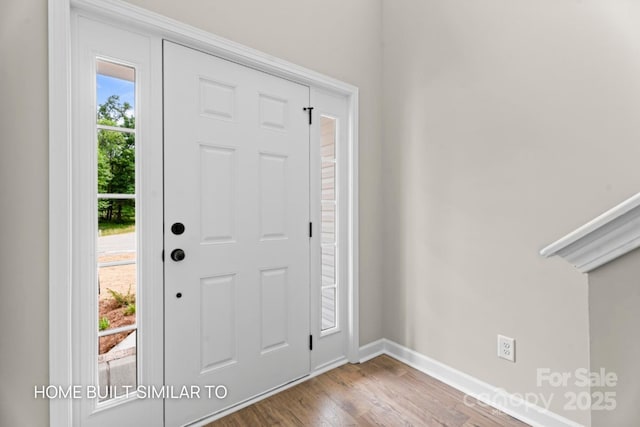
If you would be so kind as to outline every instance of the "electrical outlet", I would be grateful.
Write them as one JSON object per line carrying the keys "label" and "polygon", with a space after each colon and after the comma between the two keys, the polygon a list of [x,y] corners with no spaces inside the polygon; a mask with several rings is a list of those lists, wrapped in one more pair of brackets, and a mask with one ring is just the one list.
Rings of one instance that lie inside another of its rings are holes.
{"label": "electrical outlet", "polygon": [[498,357],[515,363],[515,339],[501,335],[497,335],[497,353]]}

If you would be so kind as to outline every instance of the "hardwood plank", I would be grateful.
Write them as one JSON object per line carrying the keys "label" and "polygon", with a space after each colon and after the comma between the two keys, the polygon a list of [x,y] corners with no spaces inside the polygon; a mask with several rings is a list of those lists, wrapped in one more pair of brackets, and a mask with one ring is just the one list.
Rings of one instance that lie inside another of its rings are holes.
{"label": "hardwood plank", "polygon": [[380,356],[364,363],[356,365],[347,364],[268,398],[212,423],[208,427],[281,426],[325,426],[329,427],[348,426],[411,426],[456,427],[524,427],[528,425],[492,408],[481,404],[439,381],[387,356]]}

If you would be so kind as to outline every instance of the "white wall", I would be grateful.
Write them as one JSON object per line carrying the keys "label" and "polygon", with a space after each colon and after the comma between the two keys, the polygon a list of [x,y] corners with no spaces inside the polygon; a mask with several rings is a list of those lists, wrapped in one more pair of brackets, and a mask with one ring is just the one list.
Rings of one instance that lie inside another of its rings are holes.
{"label": "white wall", "polygon": [[[447,0],[383,0],[383,138],[382,168],[384,195],[384,336],[510,392],[554,394],[551,410],[588,425],[590,414],[563,410],[565,390],[536,386],[536,368],[565,372],[589,366],[588,310],[587,279],[562,260],[541,260],[537,250],[637,192],[640,151],[640,25],[640,9],[630,2],[572,1]],[[496,337],[499,333],[516,338],[516,364],[496,358]]]}
{"label": "white wall", "polygon": [[[615,386],[605,385],[593,388],[593,391],[602,394],[615,392],[615,410],[592,410],[592,426],[630,426],[637,425],[640,419],[640,388],[637,383],[640,376],[640,341],[638,337],[638,326],[640,322],[640,250],[636,250],[589,273],[590,354],[591,370],[598,373],[602,367],[609,374],[615,374],[618,378]],[[607,403],[603,401],[602,406],[607,408]]]}
{"label": "white wall", "polygon": [[0,378],[0,426],[42,426],[48,424],[48,401],[33,399],[34,385],[48,384],[48,149],[47,24],[46,0],[4,0],[0,6],[0,241]]}

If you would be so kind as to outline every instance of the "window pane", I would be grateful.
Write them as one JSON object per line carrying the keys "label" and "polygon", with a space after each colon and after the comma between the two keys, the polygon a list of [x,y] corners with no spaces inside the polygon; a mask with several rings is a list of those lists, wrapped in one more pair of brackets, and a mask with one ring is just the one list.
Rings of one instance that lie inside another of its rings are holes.
{"label": "window pane", "polygon": [[98,401],[105,401],[126,394],[125,386],[135,387],[137,383],[137,301],[136,226],[136,195],[135,73],[133,68],[102,60],[96,60],[96,86],[97,164],[97,257],[96,261],[98,296],[97,306],[98,316],[98,346],[97,359],[101,394]]}
{"label": "window pane", "polygon": [[135,134],[102,129],[98,129],[97,177],[99,194],[135,194]]}
{"label": "window pane", "polygon": [[336,290],[333,286],[329,288],[322,288],[322,331],[332,328],[336,327]]}
{"label": "window pane", "polygon": [[98,330],[103,331],[136,324],[136,273],[135,254],[128,255],[113,256],[114,261],[99,262],[98,276],[99,290],[99,319]]}
{"label": "window pane", "polygon": [[[126,396],[126,392],[131,393],[137,386],[137,333],[135,330],[131,332],[104,336],[99,338],[98,372],[99,400],[101,402],[117,397]],[[113,342],[118,340],[118,344],[114,346]],[[120,338],[123,334],[126,338]],[[131,387],[128,390],[125,386]]]}
{"label": "window pane", "polygon": [[97,102],[97,124],[101,125],[128,128],[131,129],[135,128],[135,120],[134,116],[135,106],[135,69],[129,67],[103,60],[97,60],[96,64],[97,76],[96,74]]}
{"label": "window pane", "polygon": [[99,299],[98,303],[99,317],[99,330],[106,330],[129,325],[136,323],[136,306],[137,284],[135,214],[135,201],[131,199],[98,199],[98,221],[97,256],[98,285]]}
{"label": "window pane", "polygon": [[[137,318],[137,277],[135,211],[135,200],[123,198],[98,198],[98,234],[97,243],[98,299],[98,334],[102,335],[118,328],[135,327]],[[135,329],[122,332],[99,336],[98,361],[100,396],[98,401],[103,401],[125,394],[124,386],[136,387],[137,370],[136,347],[137,333]]]}
{"label": "window pane", "polygon": [[322,200],[335,200],[335,162],[322,162],[321,181],[322,196]]}
{"label": "window pane", "polygon": [[331,202],[323,202],[321,206],[321,243],[335,243],[335,203]]}
{"label": "window pane", "polygon": [[336,283],[335,278],[335,246],[331,245],[323,245],[321,249],[322,256],[321,257],[321,266],[322,282],[321,280],[323,286],[329,285],[333,285]]}
{"label": "window pane", "polygon": [[101,237],[124,234],[126,237],[98,240],[98,252],[103,251],[135,251],[135,200],[124,198],[98,198],[98,233]]}
{"label": "window pane", "polygon": [[321,138],[321,157],[328,160],[335,158],[335,144],[336,124],[336,120],[325,116],[320,116]]}
{"label": "window pane", "polygon": [[337,328],[337,292],[338,286],[336,262],[337,258],[337,235],[338,229],[337,218],[336,175],[337,166],[336,149],[336,119],[324,116],[320,116],[320,124],[321,140],[320,144],[321,166],[321,234],[320,238],[321,246],[321,331]]}

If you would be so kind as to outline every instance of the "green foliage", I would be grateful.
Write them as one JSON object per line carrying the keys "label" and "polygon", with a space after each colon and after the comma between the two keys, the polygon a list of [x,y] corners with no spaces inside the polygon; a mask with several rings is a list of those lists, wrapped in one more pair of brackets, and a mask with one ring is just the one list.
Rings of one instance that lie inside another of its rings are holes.
{"label": "green foliage", "polygon": [[99,320],[99,329],[100,331],[108,329],[110,325],[109,319],[105,317],[101,317]]}
{"label": "green foliage", "polygon": [[125,307],[124,314],[127,315],[132,315],[136,313],[136,305],[134,304],[132,304]]}
{"label": "green foliage", "polygon": [[[98,193],[107,193],[109,189],[109,184],[113,178],[112,174],[110,161],[105,150],[99,148],[98,153]],[[103,133],[100,131],[99,138],[99,142]],[[99,143],[99,147],[104,144]]]}
{"label": "green foliage", "polygon": [[[135,134],[108,130],[98,130],[98,146],[97,165],[98,193],[135,194]],[[97,123],[103,125],[130,128],[135,128],[135,120],[129,103],[120,103],[118,95],[112,95],[103,104],[99,105],[97,113]],[[133,200],[109,199],[101,199],[98,203],[98,214],[100,223],[132,223],[135,218],[135,208]]]}
{"label": "green foliage", "polygon": [[126,233],[130,233],[135,231],[135,226],[134,222],[124,221],[122,223],[108,222],[100,222],[99,225],[100,235],[103,236],[118,234]]}
{"label": "green foliage", "polygon": [[[118,307],[128,307],[135,304],[136,297],[135,294],[131,294],[131,287],[130,285],[127,294],[123,294],[111,289],[106,289],[112,296],[116,302]],[[133,310],[135,311],[135,307]]]}
{"label": "green foliage", "polygon": [[105,103],[98,106],[98,119],[103,119],[111,121],[115,125],[128,128],[135,128],[135,117],[129,111],[133,108],[128,102],[120,103],[118,95],[111,95],[105,102]]}

